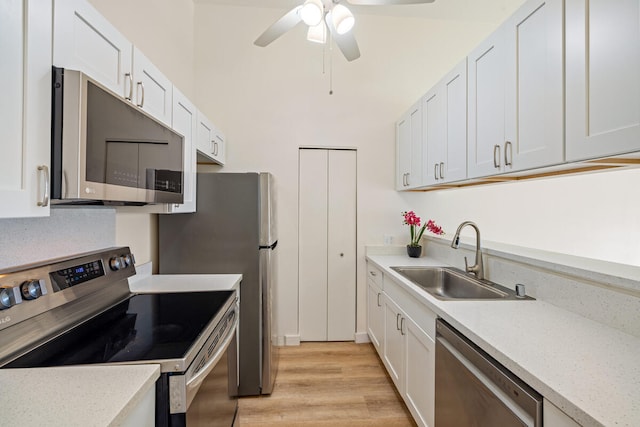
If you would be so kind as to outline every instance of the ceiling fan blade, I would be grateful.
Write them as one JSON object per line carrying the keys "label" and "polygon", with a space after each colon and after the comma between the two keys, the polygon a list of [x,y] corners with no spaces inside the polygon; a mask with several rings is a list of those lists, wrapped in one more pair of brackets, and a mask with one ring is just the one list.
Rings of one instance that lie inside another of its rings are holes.
{"label": "ceiling fan blade", "polygon": [[436,0],[347,0],[347,2],[353,5],[366,5],[364,6],[373,5],[395,5],[418,4],[423,4],[432,3]]}
{"label": "ceiling fan blade", "polygon": [[300,5],[291,10],[283,16],[263,32],[254,42],[255,45],[265,47],[294,27],[302,21],[298,11],[303,7]]}
{"label": "ceiling fan blade", "polygon": [[326,22],[332,37],[338,47],[349,62],[359,58],[360,56],[360,51],[356,40],[352,30],[342,35],[339,35],[336,29],[331,18],[331,12],[327,12],[325,20]]}

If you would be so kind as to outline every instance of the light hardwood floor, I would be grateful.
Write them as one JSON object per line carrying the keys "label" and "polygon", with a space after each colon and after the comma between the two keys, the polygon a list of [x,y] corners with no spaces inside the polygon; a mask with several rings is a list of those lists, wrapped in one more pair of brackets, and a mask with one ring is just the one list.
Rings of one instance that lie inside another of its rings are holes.
{"label": "light hardwood floor", "polygon": [[304,343],[296,347],[281,347],[279,368],[273,393],[269,396],[239,398],[239,419],[241,427],[331,426],[338,427],[409,427],[415,424],[387,374],[372,344],[336,343]]}

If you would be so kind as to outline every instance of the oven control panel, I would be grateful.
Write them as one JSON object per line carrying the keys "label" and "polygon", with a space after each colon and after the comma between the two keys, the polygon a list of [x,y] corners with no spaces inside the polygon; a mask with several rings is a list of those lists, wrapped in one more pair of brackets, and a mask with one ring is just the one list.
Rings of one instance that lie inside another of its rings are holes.
{"label": "oven control panel", "polygon": [[118,247],[74,256],[65,259],[59,259],[0,271],[0,331],[17,323],[73,301],[83,296],[111,286],[115,283],[122,283],[121,287],[128,289],[127,278],[135,274],[134,258],[128,247]]}
{"label": "oven control panel", "polygon": [[105,275],[105,272],[101,261],[99,260],[90,262],[65,268],[51,273],[50,276],[52,281],[61,290],[69,287],[74,286]]}

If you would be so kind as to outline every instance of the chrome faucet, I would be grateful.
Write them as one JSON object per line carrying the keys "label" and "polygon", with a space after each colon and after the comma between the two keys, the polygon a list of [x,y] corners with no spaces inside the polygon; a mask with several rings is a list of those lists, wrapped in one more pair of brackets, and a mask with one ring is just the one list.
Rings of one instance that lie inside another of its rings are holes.
{"label": "chrome faucet", "polygon": [[463,228],[468,225],[474,228],[476,232],[476,255],[475,264],[471,266],[468,266],[468,261],[466,255],[464,259],[465,261],[465,271],[470,273],[474,273],[478,279],[484,279],[484,272],[481,248],[480,239],[480,232],[478,226],[474,223],[470,221],[466,221],[461,223],[457,229],[451,244],[451,248],[458,249],[459,245],[460,233]]}

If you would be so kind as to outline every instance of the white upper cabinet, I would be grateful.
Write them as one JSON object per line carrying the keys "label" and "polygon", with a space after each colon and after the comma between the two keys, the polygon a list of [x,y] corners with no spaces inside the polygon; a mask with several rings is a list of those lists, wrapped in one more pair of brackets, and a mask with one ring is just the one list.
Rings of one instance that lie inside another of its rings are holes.
{"label": "white upper cabinet", "polygon": [[506,58],[505,141],[501,150],[503,170],[509,172],[559,164],[564,161],[563,94],[563,0],[529,0],[508,21],[505,29],[506,45]]}
{"label": "white upper cabinet", "polygon": [[197,150],[199,154],[203,156],[208,160],[212,161],[217,164],[224,165],[226,158],[226,140],[224,136],[204,114],[198,111],[197,132]]}
{"label": "white upper cabinet", "polygon": [[136,105],[167,125],[171,127],[172,95],[172,83],[127,39],[92,6],[85,0],[55,0],[54,13],[54,42],[53,65],[81,71]]}
{"label": "white upper cabinet", "polygon": [[511,18],[469,55],[469,119],[468,176],[472,178],[557,164],[564,162],[563,112],[563,0],[529,0]]}
{"label": "white upper cabinet", "polygon": [[568,162],[640,150],[640,2],[636,0],[566,0],[566,70],[567,76],[566,99],[566,153]]}
{"label": "white upper cabinet", "polygon": [[396,189],[401,190],[412,189],[423,185],[422,178],[422,167],[423,133],[422,100],[417,101],[396,124],[396,147],[397,153],[396,157],[397,161],[396,166],[397,176]]}
{"label": "white upper cabinet", "polygon": [[136,105],[167,125],[172,126],[172,102],[173,86],[170,80],[163,75],[144,55],[140,50],[135,47],[133,49],[133,82],[132,100]]}
{"label": "white upper cabinet", "polygon": [[51,39],[52,35],[51,18],[51,2],[47,0],[3,0],[0,16],[0,54],[2,61],[0,68],[0,80],[3,84],[3,92],[0,98],[0,138],[2,142],[2,154],[0,158],[0,218],[49,216],[49,186],[51,102]]}
{"label": "white upper cabinet", "polygon": [[66,68],[82,71],[116,93],[130,99],[133,93],[132,58],[132,44],[97,11],[85,0],[54,0],[54,30],[53,65]]}
{"label": "white upper cabinet", "polygon": [[473,51],[468,56],[468,157],[468,178],[490,175],[500,171],[500,148],[505,140],[505,82],[506,76],[505,55],[506,45],[504,37],[504,25],[485,40]]}
{"label": "white upper cabinet", "polygon": [[425,137],[426,157],[423,157],[424,166],[423,173],[423,180],[426,185],[445,183],[465,179],[467,174],[467,63],[465,59],[444,77],[423,99],[424,133]]}
{"label": "white upper cabinet", "polygon": [[191,213],[196,211],[196,182],[197,174],[196,151],[197,119],[197,110],[193,104],[175,87],[173,90],[172,125],[172,129],[184,136],[183,187],[184,200],[183,204],[168,204],[166,213]]}

